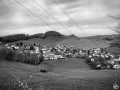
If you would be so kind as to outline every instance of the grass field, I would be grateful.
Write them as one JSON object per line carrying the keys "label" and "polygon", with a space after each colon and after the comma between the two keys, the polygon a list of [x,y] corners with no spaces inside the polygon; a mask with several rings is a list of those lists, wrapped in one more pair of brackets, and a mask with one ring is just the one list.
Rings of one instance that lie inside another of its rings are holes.
{"label": "grass field", "polygon": [[[14,82],[16,86],[15,88],[17,88],[18,83],[17,82],[16,78],[11,74],[13,74],[16,76],[21,78],[21,80],[26,80],[27,77],[25,76],[29,76],[32,72],[32,77],[28,82],[28,86],[32,88],[33,90],[37,90],[38,87],[44,87],[44,90],[82,90],[113,90],[112,87],[112,86],[115,82],[116,79],[115,72],[114,70],[91,70],[91,68],[87,65],[83,59],[75,59],[77,60],[70,59],[72,60],[62,61],[44,61],[41,65],[35,66],[28,65],[16,62],[1,61],[0,64],[0,82],[1,88],[0,90],[3,90],[3,88],[2,85],[5,84],[5,86],[10,85],[8,87],[13,86],[13,82]],[[118,76],[117,78],[119,85],[120,83],[120,71],[118,70],[116,71]],[[47,69],[48,72],[46,73],[39,72],[39,68],[40,69],[43,68]],[[14,90],[14,87],[10,87],[13,88],[10,90]],[[19,88],[18,88],[17,90],[23,90]],[[4,89],[5,90],[6,87]],[[6,78],[8,79],[5,79]]]}
{"label": "grass field", "polygon": [[[36,45],[43,45],[52,47],[56,45],[67,46],[73,46],[77,48],[89,49],[92,48],[97,48],[104,47],[102,48],[107,47],[110,45],[106,42],[93,40],[88,39],[84,39],[72,38],[51,38],[53,37],[45,39],[35,38],[27,40],[22,40],[18,41],[18,42],[22,42],[26,45],[30,45],[36,43]],[[13,42],[13,44],[16,44],[17,42]]]}
{"label": "grass field", "polygon": [[[19,77],[21,81],[26,80],[28,80],[28,81],[27,83],[29,88],[32,88],[32,90],[113,90],[113,85],[117,79],[117,82],[120,86],[120,70],[92,70],[88,64],[87,65],[84,59],[67,58],[69,59],[61,60],[45,61],[43,62],[39,65],[32,65],[15,62],[4,61],[0,61],[0,90],[24,90],[21,86],[17,86],[19,85],[17,81],[16,77],[18,78]],[[95,47],[95,43],[93,41],[86,39],[81,39],[83,40],[78,39],[78,40],[73,38],[71,39],[56,39],[56,41],[51,39],[43,40],[36,38],[38,39],[31,39],[27,41],[25,40],[22,42],[26,44],[31,44],[35,43],[38,45],[43,45],[52,46],[56,44],[65,45],[69,45],[81,48],[91,48]],[[103,45],[105,47],[109,46],[109,44],[101,42],[102,41],[97,41],[95,42],[99,45]],[[49,72],[45,73],[39,72],[40,69],[45,69]],[[30,80],[29,80],[29,76],[31,76]],[[16,43],[15,41],[14,45]],[[117,72],[117,77],[116,75]]]}
{"label": "grass field", "polygon": [[26,45],[31,45],[32,43],[32,46],[35,42],[36,45],[43,45],[47,46],[52,47],[56,44],[64,40],[64,38],[54,38],[50,37],[52,38],[41,39],[39,38],[34,38],[27,40],[21,40],[16,42],[12,42],[12,44],[16,44],[18,42],[22,42]]}
{"label": "grass field", "polygon": [[103,47],[104,48],[109,46],[109,44],[105,42],[93,40],[87,39],[78,39],[75,38],[71,39],[66,39],[59,43],[56,44],[61,45],[68,45],[73,46],[79,48],[85,49],[98,48]]}

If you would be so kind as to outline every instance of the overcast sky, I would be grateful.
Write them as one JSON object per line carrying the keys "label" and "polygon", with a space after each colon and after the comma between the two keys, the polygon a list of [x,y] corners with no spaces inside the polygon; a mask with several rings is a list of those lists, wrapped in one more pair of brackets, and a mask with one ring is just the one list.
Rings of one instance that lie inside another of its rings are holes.
{"label": "overcast sky", "polygon": [[[53,1],[54,0],[34,0],[39,4],[53,16],[55,18],[53,18],[49,15],[39,6],[32,0],[17,0],[18,2],[24,6],[33,13],[36,14],[34,15],[32,14],[16,2],[14,1],[16,0],[0,0],[0,36],[12,34],[22,33],[31,34],[39,33],[43,33],[49,30],[53,30],[53,29],[63,34],[67,34],[66,35],[70,34],[70,32],[78,36],[86,36],[86,34],[81,31],[64,13]],[[89,37],[89,35],[114,34],[115,32],[108,28],[114,27],[118,22],[110,17],[109,16],[109,15],[116,16],[120,16],[120,0],[55,0],[63,9],[87,34]],[[64,26],[62,26],[54,19],[56,19]],[[38,19],[36,16],[35,18],[35,15],[38,16]]]}

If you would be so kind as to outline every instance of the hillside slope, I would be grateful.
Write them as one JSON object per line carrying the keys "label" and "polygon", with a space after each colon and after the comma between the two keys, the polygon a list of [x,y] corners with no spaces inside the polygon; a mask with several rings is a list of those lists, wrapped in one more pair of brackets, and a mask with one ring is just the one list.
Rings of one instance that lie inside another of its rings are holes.
{"label": "hillside slope", "polygon": [[58,38],[48,37],[50,38],[42,39],[38,38],[34,38],[27,40],[22,40],[15,42],[12,43],[15,44],[18,42],[22,42],[26,45],[31,45],[32,43],[32,46],[35,42],[36,45],[43,45],[52,47],[56,44],[64,40],[64,38]]}
{"label": "hillside slope", "polygon": [[[113,70],[103,70],[99,71],[93,70],[88,70],[90,69],[86,68],[86,65],[81,65],[85,63],[84,62],[80,60],[71,60],[73,61],[64,62],[54,61],[44,62],[43,64],[36,66],[28,65],[16,62],[2,61],[0,63],[0,90],[23,90],[22,88],[20,89],[12,89],[16,87],[11,87],[11,89],[9,89],[8,88],[9,86],[14,84],[15,81],[17,85],[18,84],[15,77],[11,74],[13,74],[17,77],[20,77],[20,80],[26,80],[26,75],[29,76],[30,74],[33,75],[31,79],[28,82],[28,86],[34,89],[31,90],[38,90],[37,88],[41,87],[39,86],[44,86],[45,90],[74,90],[74,88],[75,86],[76,88],[76,90],[100,90],[98,87],[102,88],[102,90],[112,90],[112,84],[114,84],[115,78],[115,74]],[[36,72],[36,68],[37,69],[42,67],[53,68],[53,70],[46,73]],[[4,85],[4,83],[7,87],[1,87],[1,85]],[[4,82],[3,83],[5,77],[6,78],[8,79]],[[120,74],[120,72],[117,72],[118,77]],[[118,83],[120,84],[119,80]],[[73,82],[74,84],[74,86],[73,87]],[[49,87],[53,86],[52,87],[52,88]],[[78,64],[75,64],[76,63]]]}
{"label": "hillside slope", "polygon": [[94,48],[98,48],[103,47],[104,48],[109,46],[109,44],[101,41],[97,41],[93,40],[95,41],[88,39],[77,39],[74,38],[70,39],[66,39],[59,43],[56,44],[59,45],[66,46],[64,45],[69,46],[73,46],[77,48],[87,49]]}

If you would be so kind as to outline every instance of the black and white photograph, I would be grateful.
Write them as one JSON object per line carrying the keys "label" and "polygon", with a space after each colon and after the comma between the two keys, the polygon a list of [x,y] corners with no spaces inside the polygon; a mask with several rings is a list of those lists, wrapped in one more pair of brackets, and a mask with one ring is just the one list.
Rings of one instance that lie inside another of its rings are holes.
{"label": "black and white photograph", "polygon": [[120,90],[120,0],[0,0],[0,90]]}

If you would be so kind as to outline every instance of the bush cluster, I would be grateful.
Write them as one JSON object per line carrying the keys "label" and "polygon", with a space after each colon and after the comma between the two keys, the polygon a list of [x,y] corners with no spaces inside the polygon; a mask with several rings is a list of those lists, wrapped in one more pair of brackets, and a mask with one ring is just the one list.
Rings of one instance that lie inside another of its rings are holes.
{"label": "bush cluster", "polygon": [[1,47],[0,50],[0,60],[14,61],[17,62],[25,63],[35,65],[40,64],[44,59],[43,55],[41,54],[34,54],[36,53],[31,54],[30,52],[16,51],[11,49],[9,49],[5,47]]}
{"label": "bush cluster", "polygon": [[63,35],[58,32],[54,31],[48,31],[44,34],[48,37],[51,36],[57,37],[55,36],[60,36],[61,37]]}
{"label": "bush cluster", "polygon": [[15,55],[15,51],[11,49],[9,49],[5,47],[1,47],[0,50],[0,59],[3,60],[7,60],[11,61],[14,60]]}
{"label": "bush cluster", "polygon": [[3,42],[12,42],[20,40],[26,40],[32,38],[28,35],[22,34],[16,34],[12,35],[4,36],[0,37],[0,40]]}
{"label": "bush cluster", "polygon": [[110,44],[110,47],[114,47],[115,46],[120,48],[120,42],[114,42]]}

